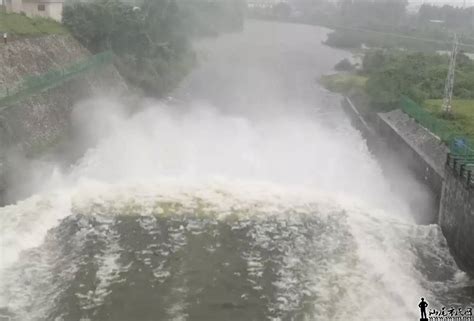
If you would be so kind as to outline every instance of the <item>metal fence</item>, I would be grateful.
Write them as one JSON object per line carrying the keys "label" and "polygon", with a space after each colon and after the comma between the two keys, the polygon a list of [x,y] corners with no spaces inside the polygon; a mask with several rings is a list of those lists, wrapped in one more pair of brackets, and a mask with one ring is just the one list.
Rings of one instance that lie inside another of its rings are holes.
{"label": "metal fence", "polygon": [[448,145],[452,154],[459,155],[474,156],[474,144],[469,138],[465,137],[463,133],[449,126],[448,121],[436,117],[417,104],[417,103],[405,96],[401,97],[400,105],[401,109],[407,114],[413,118],[421,125],[426,128],[441,139],[445,143]]}
{"label": "metal fence", "polygon": [[453,171],[459,178],[464,185],[469,189],[474,187],[474,156],[459,155],[455,155],[450,153],[448,153],[447,157],[447,161],[446,165],[453,170]]}
{"label": "metal fence", "polygon": [[407,97],[402,97],[400,104],[401,109],[410,116],[414,118],[417,122],[440,138],[442,141],[448,145],[450,152],[447,156],[446,164],[468,189],[474,187],[474,145],[468,138],[464,137],[462,132],[455,130],[448,125],[447,121],[436,117],[431,114],[416,103]]}
{"label": "metal fence", "polygon": [[26,97],[51,88],[55,87],[79,74],[112,61],[113,55],[111,51],[106,51],[87,58],[65,67],[51,70],[44,74],[26,77],[18,83],[11,87],[0,88],[0,106],[18,101]]}

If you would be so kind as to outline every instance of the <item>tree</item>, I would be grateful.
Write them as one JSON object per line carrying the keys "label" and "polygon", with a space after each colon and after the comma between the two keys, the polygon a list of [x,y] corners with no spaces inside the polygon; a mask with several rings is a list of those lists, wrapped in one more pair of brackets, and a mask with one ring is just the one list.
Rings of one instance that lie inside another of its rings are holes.
{"label": "tree", "polygon": [[344,23],[351,25],[366,27],[376,27],[379,29],[390,29],[394,26],[399,25],[406,16],[406,8],[408,4],[408,0],[379,0],[375,1],[359,0],[342,0],[339,5],[340,9],[340,14]]}
{"label": "tree", "polygon": [[232,30],[242,27],[243,0],[224,0],[194,1],[181,3],[176,0],[144,0],[139,11],[129,4],[115,0],[99,0],[94,2],[84,2],[72,3],[65,6],[63,16],[63,23],[79,41],[93,52],[99,52],[105,50],[112,50],[115,54],[115,63],[120,73],[132,84],[144,90],[146,94],[154,96],[162,96],[174,87],[185,76],[195,63],[195,56],[190,45],[191,37],[196,36],[196,29],[201,29],[205,25],[216,32]]}
{"label": "tree", "polygon": [[274,15],[280,18],[286,19],[290,17],[292,10],[289,4],[285,2],[280,2],[273,6],[273,11]]}
{"label": "tree", "polygon": [[346,58],[336,64],[334,68],[339,71],[351,71],[355,69],[355,66]]}
{"label": "tree", "polygon": [[381,70],[388,60],[389,59],[388,55],[384,54],[384,51],[380,50],[374,50],[376,51],[371,51],[366,54],[363,59],[362,64],[362,68],[365,73],[372,73],[378,70]]}

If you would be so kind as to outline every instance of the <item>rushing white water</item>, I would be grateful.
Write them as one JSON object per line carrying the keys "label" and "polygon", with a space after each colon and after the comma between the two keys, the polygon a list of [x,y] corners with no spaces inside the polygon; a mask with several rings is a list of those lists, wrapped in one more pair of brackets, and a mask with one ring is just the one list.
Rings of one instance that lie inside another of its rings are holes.
{"label": "rushing white water", "polygon": [[[369,152],[359,132],[352,128],[338,108],[338,98],[314,85],[313,78],[326,71],[345,54],[319,45],[325,32],[311,27],[250,23],[243,35],[231,35],[204,45],[210,49],[208,60],[183,85],[179,94],[198,99],[179,107],[146,101],[141,111],[130,116],[118,102],[105,98],[85,101],[75,108],[74,122],[81,128],[81,139],[94,145],[76,165],[68,170],[50,169],[39,185],[35,182],[36,195],[0,210],[0,316],[14,320],[146,320],[151,318],[175,320],[239,320],[244,310],[248,320],[272,319],[279,320],[359,320],[389,318],[408,321],[417,317],[417,304],[421,295],[429,298],[431,304],[446,302],[441,299],[465,281],[453,261],[437,225],[419,226],[413,220],[413,208],[404,196],[394,192],[391,184]],[[424,198],[423,191],[412,190],[413,198]],[[416,186],[407,175],[407,186]]]}

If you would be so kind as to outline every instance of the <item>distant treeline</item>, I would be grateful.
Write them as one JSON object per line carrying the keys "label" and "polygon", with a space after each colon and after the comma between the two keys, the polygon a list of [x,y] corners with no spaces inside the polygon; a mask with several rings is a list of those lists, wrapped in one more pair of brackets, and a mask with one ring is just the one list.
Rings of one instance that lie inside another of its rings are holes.
{"label": "distant treeline", "polygon": [[243,0],[188,1],[168,0],[143,0],[138,7],[118,0],[97,0],[90,2],[79,2],[66,5],[63,12],[63,23],[80,42],[94,53],[106,50],[111,50],[116,54],[115,64],[121,74],[130,83],[144,90],[147,95],[159,97],[173,89],[195,64],[195,56],[191,46],[192,37],[214,36],[222,32],[236,31],[242,28],[245,5]]}
{"label": "distant treeline", "polygon": [[474,7],[470,7],[464,8],[447,5],[441,7],[428,4],[425,4],[420,7],[418,14],[418,17],[421,23],[442,23],[445,27],[457,30],[470,29],[470,30],[474,29]]}
{"label": "distant treeline", "polygon": [[427,4],[422,5],[417,12],[408,12],[408,0],[379,0],[375,1],[363,0],[342,0],[338,1],[320,0],[313,1],[305,0],[283,0],[272,7],[249,9],[250,14],[259,17],[320,25],[335,29],[329,35],[326,43],[331,46],[349,49],[356,49],[365,45],[371,47],[396,48],[404,48],[427,51],[450,49],[454,32],[458,33],[462,43],[469,45],[463,47],[464,50],[474,52],[474,7],[458,8],[447,5],[440,7]]}
{"label": "distant treeline", "polygon": [[448,50],[452,47],[453,33],[458,33],[464,51],[474,52],[474,8],[456,8],[449,6],[438,7],[430,5],[422,5],[417,13],[409,13],[406,9],[406,0],[382,0],[378,2],[354,1],[344,0],[339,8],[338,14],[334,17],[333,22],[325,24],[336,30],[329,34],[326,44],[336,47],[354,49],[362,46],[390,48],[403,48],[421,51]]}

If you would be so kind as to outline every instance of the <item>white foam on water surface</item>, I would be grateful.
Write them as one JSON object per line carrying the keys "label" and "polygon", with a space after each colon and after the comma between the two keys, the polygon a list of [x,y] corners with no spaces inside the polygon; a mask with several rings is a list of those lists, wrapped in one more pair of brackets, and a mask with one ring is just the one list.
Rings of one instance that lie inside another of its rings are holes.
{"label": "white foam on water surface", "polygon": [[[148,101],[131,116],[118,101],[103,99],[87,100],[78,105],[73,115],[73,124],[79,126],[79,136],[92,146],[73,168],[65,170],[55,168],[30,198],[0,209],[0,309],[17,312],[33,301],[30,287],[18,287],[5,280],[10,267],[23,263],[21,254],[42,245],[48,231],[69,215],[83,215],[107,221],[126,216],[139,218],[143,231],[153,231],[153,217],[179,216],[204,217],[231,224],[232,229],[247,228],[253,231],[247,236],[262,249],[273,246],[267,235],[280,225],[285,234],[276,242],[279,264],[273,284],[276,299],[268,308],[282,313],[294,308],[310,296],[320,316],[329,320],[363,320],[396,307],[403,310],[400,320],[413,318],[412,301],[416,305],[420,296],[430,294],[430,283],[416,267],[417,258],[411,242],[415,240],[427,248],[440,237],[435,226],[419,227],[414,223],[410,207],[404,198],[397,194],[370,153],[363,138],[344,117],[321,116],[321,111],[333,113],[338,100],[327,96],[314,107],[312,97],[290,99],[292,94],[320,93],[309,82],[314,83],[313,71],[305,80],[297,77],[321,63],[316,61],[313,48],[303,51],[308,41],[301,41],[292,35],[276,40],[251,32],[245,40],[236,35],[230,36],[233,44],[245,46],[238,51],[225,42],[216,52],[217,66],[221,61],[227,64],[216,71],[217,75],[233,68],[230,87],[236,99],[217,107],[205,102],[192,102],[182,107],[171,107],[156,101]],[[106,244],[105,250],[94,259],[99,268],[94,276],[97,283],[95,290],[79,294],[83,306],[92,309],[103,304],[110,292],[110,285],[121,281],[118,275],[129,267],[120,265],[121,249],[113,232],[91,228],[87,233],[100,233]],[[264,290],[261,281],[264,252],[256,249],[245,254],[247,272],[256,292]],[[307,215],[320,219],[326,229],[308,245],[298,235],[299,218]],[[176,303],[169,309],[170,319],[186,319],[186,288],[185,280],[175,290]],[[175,246],[184,245],[182,237],[187,228],[199,234],[200,227],[190,225],[173,231]],[[226,62],[230,50],[236,62],[250,63],[256,70],[240,70]],[[440,247],[439,253],[432,251],[430,255],[448,263],[446,247]],[[154,270],[157,280],[166,280],[170,274],[159,266]],[[413,197],[423,198],[423,192],[413,187]],[[320,39],[308,35],[315,47],[320,46]],[[294,90],[284,91],[289,82],[296,83]],[[295,26],[299,32],[313,31],[302,26]],[[252,48],[253,54],[239,55],[248,48]],[[256,45],[252,47],[247,42],[256,37]],[[348,248],[354,250],[341,254],[337,251]],[[257,69],[268,63],[268,70]],[[14,298],[3,295],[14,292]],[[464,278],[457,274],[457,283]],[[301,277],[306,284],[297,284]],[[269,217],[278,222],[273,225]],[[274,317],[284,320],[284,315]]]}
{"label": "white foam on water surface", "polygon": [[[392,217],[381,210],[369,209],[361,202],[350,198],[336,199],[326,194],[307,189],[291,188],[269,183],[219,182],[183,185],[181,181],[167,179],[155,183],[115,184],[83,181],[77,189],[60,202],[46,196],[37,196],[29,200],[4,209],[25,214],[17,217],[25,220],[14,224],[25,224],[29,229],[22,235],[8,238],[3,234],[3,245],[10,250],[10,264],[15,261],[22,250],[40,245],[48,229],[56,225],[60,219],[72,213],[93,216],[105,221],[125,215],[145,217],[185,215],[240,222],[264,220],[271,216],[292,225],[292,215],[316,215],[323,220],[348,218],[350,231],[356,240],[357,255],[346,260],[356,260],[361,266],[351,266],[348,262],[334,263],[326,272],[318,271],[317,283],[319,288],[329,290],[335,285],[365,294],[353,301],[369,307],[386,304],[394,300],[413,299],[427,291],[422,289],[414,277],[418,273],[411,265],[412,257],[404,257],[403,265],[398,255],[413,255],[405,245],[396,241],[398,231],[390,226],[405,226],[408,230],[413,226],[400,218]],[[94,233],[104,233],[109,243],[101,256],[96,258],[100,266],[95,276],[99,281],[96,290],[81,298],[84,308],[98,306],[107,295],[109,284],[118,281],[118,273],[123,268],[116,264],[121,252],[112,231],[107,230],[106,224]],[[282,248],[285,254],[279,280],[273,285],[281,292],[276,309],[283,311],[292,309],[301,301],[297,278],[292,272],[302,254],[292,254],[290,249]],[[248,266],[249,276],[257,281],[261,275],[259,253],[248,253]],[[265,247],[273,240],[267,240],[265,229],[254,235],[255,244]],[[158,269],[156,278],[167,278],[167,271]],[[337,247],[337,237],[326,243]],[[41,208],[46,213],[41,216],[34,216]],[[147,230],[147,223],[141,220],[141,226]],[[16,244],[14,252],[10,244]],[[309,292],[319,291],[309,288]],[[329,300],[326,305],[332,305]],[[371,293],[374,288],[379,289]]]}
{"label": "white foam on water surface", "polygon": [[49,229],[59,223],[60,219],[70,215],[70,200],[67,193],[54,193],[47,196],[35,196],[28,199],[17,204],[0,208],[0,307],[4,305],[6,298],[2,296],[5,292],[2,285],[6,281],[3,275],[3,271],[9,267],[18,259],[22,251],[40,245],[43,241],[44,237]]}
{"label": "white foam on water surface", "polygon": [[[58,178],[57,170],[47,190],[37,196],[0,210],[0,219],[4,220],[1,248],[7,265],[11,265],[23,250],[41,245],[47,231],[68,215],[75,214],[114,219],[124,215],[141,217],[146,216],[186,215],[233,221],[264,220],[271,216],[279,220],[291,222],[292,215],[317,215],[325,221],[340,212],[333,219],[348,219],[349,232],[356,241],[357,252],[337,262],[325,257],[307,268],[319,268],[313,279],[303,291],[297,281],[301,275],[299,258],[302,253],[290,248],[283,248],[278,280],[274,284],[277,300],[272,309],[280,311],[292,310],[301,303],[306,293],[319,293],[315,302],[327,316],[334,314],[334,301],[344,288],[348,288],[345,306],[352,309],[340,308],[341,317],[347,317],[357,304],[360,318],[366,317],[374,306],[387,306],[395,300],[404,307],[427,291],[420,286],[416,269],[412,268],[413,253],[397,240],[397,231],[392,225],[411,227],[414,223],[404,201],[393,196],[379,169],[362,142],[358,133],[344,126],[329,134],[326,129],[311,120],[279,117],[266,121],[223,115],[207,107],[198,107],[182,114],[172,112],[159,105],[127,118],[115,118],[98,142],[71,171]],[[101,304],[108,294],[110,284],[118,281],[120,249],[114,240],[114,235],[108,235],[109,245],[97,260],[99,268],[95,276],[99,282],[94,292],[79,295],[84,307],[93,308]],[[248,253],[248,273],[258,288],[261,262],[257,253]],[[266,247],[265,233],[255,235],[254,242]],[[157,268],[155,277],[163,280],[170,276],[167,272]],[[324,240],[328,247],[337,247],[338,239]],[[180,305],[176,305],[171,314],[179,315]],[[8,306],[8,298],[3,298],[3,305]]]}

